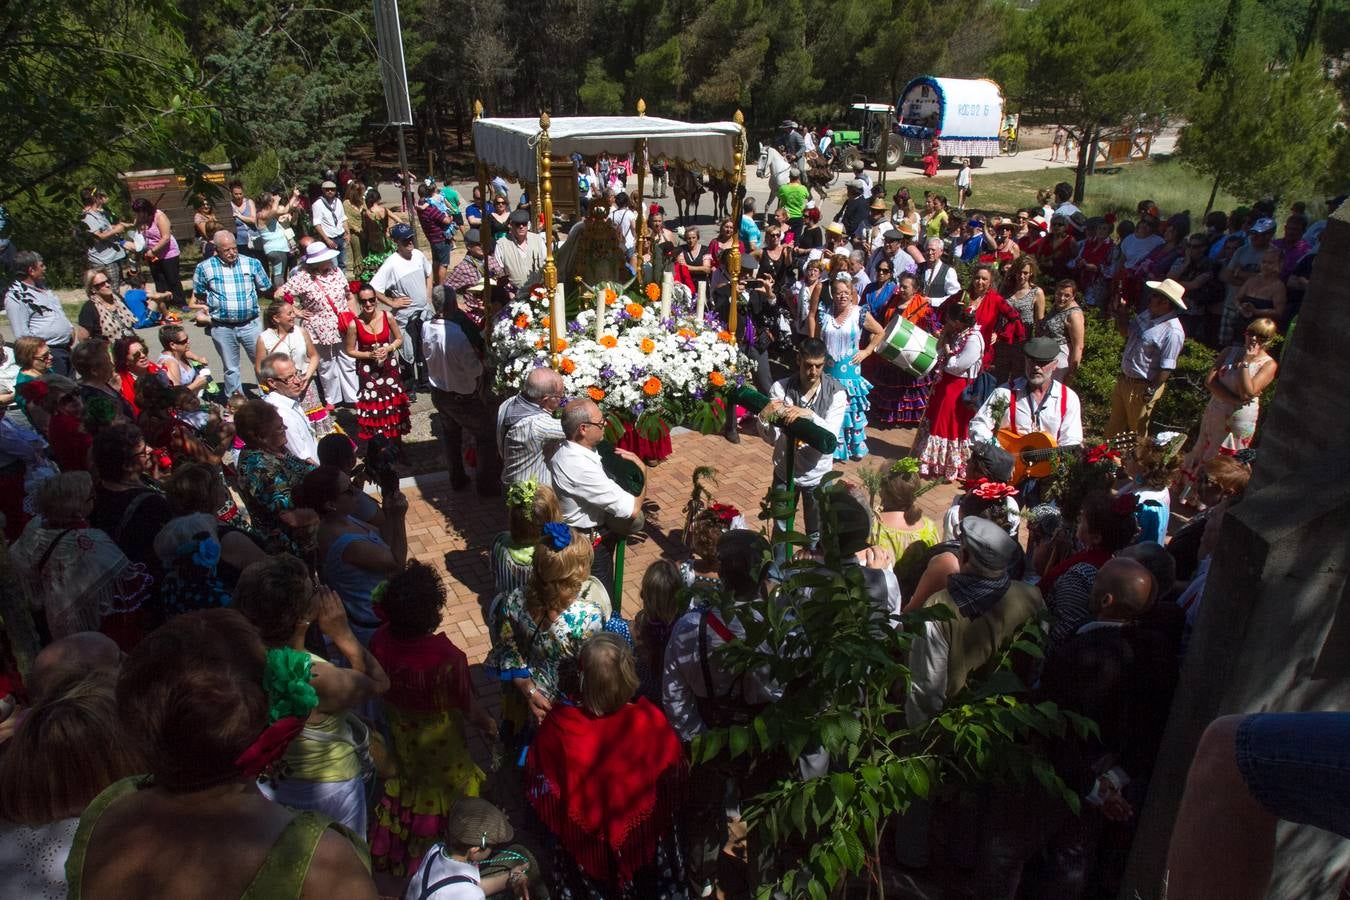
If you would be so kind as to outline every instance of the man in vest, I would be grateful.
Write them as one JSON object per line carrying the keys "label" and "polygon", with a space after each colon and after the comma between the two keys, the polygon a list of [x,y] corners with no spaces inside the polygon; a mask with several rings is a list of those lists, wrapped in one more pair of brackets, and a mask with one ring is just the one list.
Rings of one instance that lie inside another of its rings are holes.
{"label": "man in vest", "polygon": [[[798,372],[775,382],[770,391],[770,401],[759,414],[758,425],[761,438],[774,446],[774,489],[781,490],[787,487],[786,453],[789,437],[784,426],[804,416],[833,434],[840,433],[847,405],[847,395],[841,383],[824,373],[827,361],[827,350],[823,341],[813,338],[803,341],[798,352]],[[813,548],[819,539],[820,526],[819,505],[816,491],[824,475],[831,470],[834,460],[833,453],[824,453],[807,446],[798,446],[795,451],[794,465],[795,483],[804,515],[804,530]],[[778,523],[785,528],[791,523]]]}
{"label": "man in vest", "polygon": [[[1049,435],[1058,447],[1071,447],[1081,445],[1083,437],[1080,400],[1072,389],[1053,378],[1060,350],[1058,342],[1049,337],[1036,337],[1023,344],[1025,376],[995,389],[971,421],[970,430],[972,444],[982,444],[996,441],[1001,430],[1017,436],[1039,431]],[[1024,498],[1024,504],[1035,499],[1026,497],[1026,483],[1019,486]]]}
{"label": "man in vest", "polygon": [[961,291],[958,275],[953,267],[942,259],[944,247],[941,238],[933,237],[927,240],[924,246],[925,261],[917,270],[920,286],[920,293],[929,299],[931,304],[936,308]]}
{"label": "man in vest", "polygon": [[971,675],[979,671],[1017,629],[1044,606],[1040,592],[1035,586],[1009,579],[1008,568],[1017,557],[1018,545],[997,523],[972,515],[961,521],[961,571],[948,577],[948,587],[926,600],[924,607],[945,606],[954,616],[943,621],[928,621],[910,647],[911,690],[905,706],[908,725],[916,728],[943,711],[949,701],[963,689]]}

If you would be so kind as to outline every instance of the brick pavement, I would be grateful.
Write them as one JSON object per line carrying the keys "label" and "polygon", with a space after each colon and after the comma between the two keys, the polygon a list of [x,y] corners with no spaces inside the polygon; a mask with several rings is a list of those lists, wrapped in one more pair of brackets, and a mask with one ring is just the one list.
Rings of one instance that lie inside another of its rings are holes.
{"label": "brick pavement", "polygon": [[[505,528],[505,510],[500,500],[480,500],[473,491],[452,492],[444,482],[421,489],[407,489],[409,555],[446,572],[449,597],[443,619],[443,629],[469,657],[482,701],[496,708],[498,688],[480,666],[490,645],[482,611],[493,590],[487,554],[494,537]],[[647,565],[664,554],[678,561],[688,555],[679,538],[683,525],[683,507],[689,495],[693,470],[700,465],[714,465],[719,473],[715,501],[736,505],[752,524],[756,524],[760,501],[771,482],[771,447],[748,431],[737,446],[718,435],[678,434],[673,437],[673,455],[659,466],[648,469],[648,524],[645,532],[630,542],[626,558],[622,610],[627,619],[639,609],[638,590]],[[871,455],[861,462],[848,462],[838,467],[847,476],[856,476],[859,469],[907,455],[916,431],[905,429],[882,431],[867,429]],[[943,485],[922,495],[918,505],[932,518],[939,521],[956,491],[953,486]]]}

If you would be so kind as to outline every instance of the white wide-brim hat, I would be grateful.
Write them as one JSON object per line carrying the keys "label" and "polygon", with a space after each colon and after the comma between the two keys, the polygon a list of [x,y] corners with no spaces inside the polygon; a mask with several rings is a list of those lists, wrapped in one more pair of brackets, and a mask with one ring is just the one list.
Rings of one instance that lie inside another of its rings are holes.
{"label": "white wide-brim hat", "polygon": [[1161,281],[1145,281],[1146,287],[1164,296],[1173,304],[1180,309],[1184,310],[1188,308],[1184,300],[1185,288],[1179,283],[1169,278]]}

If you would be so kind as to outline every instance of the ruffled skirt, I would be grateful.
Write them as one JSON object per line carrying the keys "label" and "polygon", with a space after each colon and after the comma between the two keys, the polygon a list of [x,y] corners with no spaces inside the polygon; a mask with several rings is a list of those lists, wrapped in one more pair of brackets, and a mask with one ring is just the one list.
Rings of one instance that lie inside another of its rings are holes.
{"label": "ruffled skirt", "polygon": [[916,379],[901,368],[878,356],[873,355],[866,360],[863,367],[865,377],[872,387],[869,397],[868,421],[874,427],[916,426],[923,422],[931,389],[939,376],[936,371]]}
{"label": "ruffled skirt", "polygon": [[944,373],[933,388],[923,429],[915,445],[915,455],[919,458],[921,474],[929,477],[959,479],[965,478],[970,446],[969,425],[975,412],[961,402],[960,396],[972,380]]}
{"label": "ruffled skirt", "polygon": [[835,460],[842,461],[852,458],[856,460],[864,458],[868,453],[865,430],[868,424],[869,394],[873,385],[863,377],[860,367],[849,362],[833,362],[826,372],[841,383],[845,390],[848,400],[834,455]]}

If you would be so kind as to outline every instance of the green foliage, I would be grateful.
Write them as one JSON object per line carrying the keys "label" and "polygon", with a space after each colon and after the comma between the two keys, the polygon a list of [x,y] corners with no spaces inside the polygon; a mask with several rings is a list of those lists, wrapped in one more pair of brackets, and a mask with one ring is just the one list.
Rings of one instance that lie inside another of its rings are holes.
{"label": "green foliage", "polygon": [[622,86],[605,75],[603,66],[599,60],[591,60],[587,65],[585,81],[578,90],[584,112],[594,115],[616,115],[624,112],[623,105]]}
{"label": "green foliage", "polygon": [[[1077,809],[1078,799],[1034,748],[1038,738],[1091,733],[1095,725],[1050,703],[1030,704],[1013,664],[1043,655],[1044,619],[1029,621],[939,715],[915,728],[905,723],[904,700],[909,684],[908,651],[922,623],[951,615],[944,607],[892,617],[869,600],[858,567],[843,566],[832,526],[834,499],[843,488],[831,478],[822,498],[824,561],[789,562],[785,581],[768,597],[723,610],[746,627],[745,639],[719,649],[723,666],[784,687],[783,696],[748,722],[706,732],[694,743],[695,764],[726,754],[733,760],[752,753],[760,760],[784,759],[790,764],[777,781],[744,805],[752,839],[780,852],[771,883],[756,886],[761,899],[779,888],[791,896],[829,896],[847,876],[876,866],[886,822],[917,800],[983,783],[1024,783],[1033,778]],[[797,759],[819,747],[829,754],[829,773],[809,779],[798,774]],[[774,539],[795,546],[805,539],[791,531]],[[785,497],[766,497],[766,508],[776,512]]]}
{"label": "green foliage", "polygon": [[1336,93],[1316,58],[1302,58],[1284,69],[1272,71],[1265,56],[1254,46],[1239,47],[1230,63],[1194,102],[1189,123],[1180,136],[1179,152],[1186,165],[1210,177],[1234,195],[1253,198],[1305,196],[1323,180],[1335,154],[1336,126],[1340,118]]}

